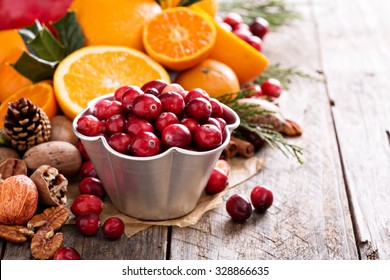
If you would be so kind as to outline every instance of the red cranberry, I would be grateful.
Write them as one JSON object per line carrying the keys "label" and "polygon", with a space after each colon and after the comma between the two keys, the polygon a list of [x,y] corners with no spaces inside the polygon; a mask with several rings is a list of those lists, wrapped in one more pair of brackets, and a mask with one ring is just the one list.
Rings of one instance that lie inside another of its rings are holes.
{"label": "red cranberry", "polygon": [[229,32],[232,32],[233,30],[233,28],[227,23],[223,22],[219,22],[220,26]]}
{"label": "red cranberry", "polygon": [[59,248],[56,252],[53,259],[56,260],[80,260],[81,258],[79,253],[74,248],[70,247],[61,247],[63,248]]}
{"label": "red cranberry", "polygon": [[122,97],[125,92],[133,86],[126,85],[124,86],[122,86],[117,89],[114,93],[114,99],[118,101],[122,102]]}
{"label": "red cranberry", "polygon": [[176,147],[185,148],[189,147],[192,141],[192,136],[190,131],[185,125],[181,124],[171,124],[164,129],[162,135],[162,142],[165,148]]}
{"label": "red cranberry", "polygon": [[135,138],[134,137],[130,146],[130,149],[133,155],[142,157],[151,156],[157,155],[160,149],[160,141],[158,137],[154,134],[150,132],[142,131],[140,131]]}
{"label": "red cranberry", "polygon": [[122,106],[125,110],[130,111],[132,110],[133,106],[134,99],[138,96],[144,94],[144,93],[140,88],[136,86],[132,86],[125,92],[124,92],[121,100],[122,104]]}
{"label": "red cranberry", "polygon": [[184,118],[179,122],[182,124],[186,126],[190,131],[192,135],[194,135],[196,128],[200,126],[198,122],[195,120],[191,118]]}
{"label": "red cranberry", "polygon": [[212,107],[209,101],[204,98],[197,97],[189,101],[185,107],[185,112],[186,116],[194,119],[200,123],[205,123],[211,115]]}
{"label": "red cranberry", "polygon": [[228,124],[232,124],[237,121],[236,117],[233,112],[229,110],[224,108],[223,112],[222,117],[226,122]]}
{"label": "red cranberry", "polygon": [[163,93],[158,96],[162,104],[162,111],[165,112],[171,112],[175,114],[179,117],[182,115],[184,110],[185,104],[184,98],[178,93],[174,92],[170,91],[172,92],[167,92]]}
{"label": "red cranberry", "polygon": [[141,88],[141,90],[145,92],[145,94],[148,90],[153,88],[157,90],[159,94],[161,94],[163,90],[168,84],[166,81],[159,79],[154,79],[156,80],[152,80],[144,84]]}
{"label": "red cranberry", "polygon": [[160,134],[163,132],[164,128],[168,126],[168,125],[175,124],[179,123],[179,120],[175,113],[169,112],[164,112],[160,114],[160,115],[155,121],[155,126],[157,130]]}
{"label": "red cranberry", "polygon": [[245,29],[235,29],[234,31],[233,29],[233,34],[234,34],[240,38],[242,40],[248,43],[249,43],[250,39],[250,38],[252,35],[252,34],[249,30]]}
{"label": "red cranberry", "polygon": [[262,40],[257,36],[250,36],[248,41],[249,45],[250,45],[256,49],[257,51],[261,52],[262,50]]}
{"label": "red cranberry", "polygon": [[124,223],[120,218],[114,217],[109,217],[104,223],[102,228],[104,236],[109,239],[111,240],[115,240],[121,237],[121,236],[124,232],[125,228],[125,224]]}
{"label": "red cranberry", "polygon": [[246,221],[252,214],[252,206],[248,198],[243,195],[239,194],[235,194],[228,198],[226,202],[226,207],[227,213],[232,217],[233,221],[241,223]]}
{"label": "red cranberry", "polygon": [[136,97],[133,102],[133,111],[136,116],[147,119],[148,120],[155,120],[160,114],[162,110],[162,104],[160,100],[155,96],[151,94],[143,94]]}
{"label": "red cranberry", "polygon": [[263,39],[265,35],[269,32],[269,22],[265,19],[261,17],[256,17],[250,25],[250,29],[252,33],[262,39]]}
{"label": "red cranberry", "polygon": [[81,154],[83,156],[84,160],[90,160],[89,156],[81,140],[78,140],[77,144],[76,145],[77,148]]}
{"label": "red cranberry", "polygon": [[222,143],[222,135],[221,131],[217,126],[210,124],[206,124],[199,126],[195,131],[194,136],[194,140],[195,144],[199,150],[210,150],[215,148],[221,145]]}
{"label": "red cranberry", "polygon": [[279,98],[283,90],[282,86],[279,80],[272,78],[265,80],[261,85],[261,87],[263,94],[273,98]]}
{"label": "red cranberry", "polygon": [[214,167],[206,185],[205,190],[207,193],[211,194],[215,194],[221,192],[225,189],[228,184],[228,177],[224,170]]}
{"label": "red cranberry", "polygon": [[105,126],[105,133],[109,135],[110,135],[115,133],[124,132],[126,127],[126,118],[122,115],[119,114],[117,115],[112,116],[106,121]]}
{"label": "red cranberry", "polygon": [[73,202],[70,209],[75,216],[79,216],[84,214],[91,213],[98,215],[102,212],[103,208],[103,204],[102,200],[98,197],[94,195],[86,194],[82,194],[77,197],[76,198]]}
{"label": "red cranberry", "polygon": [[211,117],[218,118],[222,116],[223,111],[223,107],[221,103],[221,102],[214,98],[210,98],[210,100],[209,101],[212,107]]}
{"label": "red cranberry", "polygon": [[95,168],[92,162],[93,161],[87,160],[89,161],[85,161],[82,165],[79,172],[81,176],[82,177],[97,177],[97,173]]}
{"label": "red cranberry", "polygon": [[227,23],[228,24],[234,29],[234,25],[235,26],[238,24],[243,22],[243,19],[241,15],[235,12],[228,12],[223,18],[223,22]]}
{"label": "red cranberry", "polygon": [[151,94],[157,97],[158,96],[160,95],[159,91],[155,88],[151,88],[147,90],[146,89],[145,93],[150,94]]}
{"label": "red cranberry", "polygon": [[79,186],[79,192],[82,194],[89,194],[94,195],[102,199],[106,196],[106,192],[101,181],[97,178],[93,177],[85,177],[80,181]]}
{"label": "red cranberry", "polygon": [[263,140],[260,136],[253,132],[243,128],[240,128],[239,130],[243,137],[248,141],[254,145],[255,152],[261,149],[265,144],[265,140]]}
{"label": "red cranberry", "polygon": [[266,211],[272,204],[273,202],[273,193],[267,188],[263,186],[257,185],[259,186],[256,186],[252,189],[250,197],[252,204],[257,211],[262,212]]}
{"label": "red cranberry", "polygon": [[114,115],[119,115],[117,114],[123,115],[124,113],[124,108],[122,107],[122,103],[120,101],[114,100],[115,101],[111,101],[111,103],[109,107],[107,108],[106,113],[106,119],[107,119]]}
{"label": "red cranberry", "polygon": [[147,120],[142,118],[134,117],[136,118],[132,118],[128,119],[126,127],[126,131],[131,137],[135,137],[140,131],[143,131],[154,132],[154,128],[152,124]]}
{"label": "red cranberry", "polygon": [[116,151],[120,153],[127,154],[129,154],[129,149],[132,139],[129,135],[125,133],[120,132],[112,135],[107,139],[107,141],[110,147],[114,149]]}
{"label": "red cranberry", "polygon": [[216,119],[218,122],[222,133],[223,133],[227,124],[225,120],[222,118],[216,118]]}
{"label": "red cranberry", "polygon": [[206,124],[210,124],[214,125],[219,128],[222,133],[221,125],[220,127],[220,122],[215,118],[210,117],[207,121]]}
{"label": "red cranberry", "polygon": [[87,115],[85,116],[81,116],[77,121],[77,131],[84,135],[89,136],[96,136],[103,132],[105,127],[105,124],[93,115]]}
{"label": "red cranberry", "polygon": [[191,90],[187,93],[187,94],[185,98],[185,102],[186,104],[191,100],[195,98],[201,97],[204,98],[209,101],[210,99],[210,97],[206,91],[200,88],[195,88]]}
{"label": "red cranberry", "polygon": [[94,106],[93,111],[93,115],[100,120],[105,120],[106,118],[106,112],[107,108],[111,105],[111,101],[106,99],[102,99],[104,100],[99,100]]}
{"label": "red cranberry", "polygon": [[85,235],[86,236],[92,236],[96,234],[97,233],[100,226],[100,220],[98,215],[94,213],[90,213],[86,214],[83,214],[79,216],[77,216],[76,221],[76,226],[81,234]]}
{"label": "red cranberry", "polygon": [[180,94],[181,94],[184,98],[186,94],[184,94],[185,92],[184,88],[179,84],[175,83],[170,83],[172,84],[169,84],[165,87],[164,88],[161,93],[172,91],[176,92]]}
{"label": "red cranberry", "polygon": [[258,84],[253,83],[245,86],[244,89],[247,94],[246,96],[249,97],[259,97],[263,96],[263,91],[262,93],[261,86]]}
{"label": "red cranberry", "polygon": [[218,159],[215,165],[215,168],[217,168],[221,170],[228,176],[230,172],[230,165],[227,160],[222,159]]}

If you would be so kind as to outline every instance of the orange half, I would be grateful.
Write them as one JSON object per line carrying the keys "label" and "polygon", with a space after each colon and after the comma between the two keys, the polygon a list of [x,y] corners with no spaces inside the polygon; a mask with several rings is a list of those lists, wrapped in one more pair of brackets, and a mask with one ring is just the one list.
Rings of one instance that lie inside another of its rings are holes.
{"label": "orange half", "polygon": [[153,17],[145,26],[143,32],[143,41],[145,49],[149,56],[171,70],[182,70],[190,68],[196,65],[207,58],[215,43],[216,37],[216,29],[213,23],[200,13],[185,7],[167,8],[161,13]]}
{"label": "orange half", "polygon": [[170,77],[166,70],[158,63],[142,52],[132,48],[116,46],[91,46],[82,48],[74,52],[61,61],[56,70],[53,79],[56,98],[60,107],[66,116],[72,119],[85,108],[90,100],[102,95],[113,92],[119,87],[125,85],[132,85],[141,86],[148,81],[156,79],[161,79],[170,82]]}

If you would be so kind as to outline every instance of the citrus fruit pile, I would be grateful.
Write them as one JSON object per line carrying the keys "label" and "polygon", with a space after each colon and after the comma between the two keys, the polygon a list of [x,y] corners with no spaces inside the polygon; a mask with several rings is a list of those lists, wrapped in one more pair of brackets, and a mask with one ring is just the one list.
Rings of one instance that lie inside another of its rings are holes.
{"label": "citrus fruit pile", "polygon": [[[72,119],[87,105],[88,101],[98,96],[112,92],[120,86],[129,85],[140,86],[150,80],[160,79],[169,83],[174,82],[180,84],[188,91],[194,88],[203,88],[213,97],[226,93],[236,93],[241,87],[257,78],[268,65],[268,60],[263,54],[224,28],[216,19],[218,8],[218,0],[204,0],[187,7],[178,7],[180,0],[115,0],[111,1],[67,0],[60,6],[74,12],[85,39],[85,44],[81,49],[71,52],[57,64],[52,83],[33,83],[14,70],[9,63],[15,63],[23,51],[28,52],[16,30],[0,31],[1,50],[0,55],[0,112],[2,116],[7,107],[6,103],[21,96],[35,100],[37,104],[43,108],[50,117],[58,111]],[[54,97],[46,97],[39,101],[34,96],[43,93]],[[57,18],[62,11],[56,11]],[[33,12],[30,8],[25,13]]]}

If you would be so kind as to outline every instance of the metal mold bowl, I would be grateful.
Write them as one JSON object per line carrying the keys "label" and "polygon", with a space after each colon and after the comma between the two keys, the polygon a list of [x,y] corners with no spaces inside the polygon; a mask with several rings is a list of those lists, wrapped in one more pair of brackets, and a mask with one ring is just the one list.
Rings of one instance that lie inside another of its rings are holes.
{"label": "metal mold bowl", "polygon": [[103,136],[85,136],[79,133],[76,128],[78,119],[82,116],[91,114],[95,103],[102,99],[114,100],[112,93],[91,100],[87,107],[73,120],[73,131],[82,142],[110,199],[115,207],[121,212],[132,217],[144,220],[164,220],[177,218],[186,215],[195,208],[215,164],[224,149],[230,141],[230,134],[241,123],[238,116],[229,106],[223,105],[230,118],[225,129],[226,136],[222,145],[215,149],[203,152],[193,151],[173,147],[157,155],[148,157],[138,157],[125,155],[113,150]]}

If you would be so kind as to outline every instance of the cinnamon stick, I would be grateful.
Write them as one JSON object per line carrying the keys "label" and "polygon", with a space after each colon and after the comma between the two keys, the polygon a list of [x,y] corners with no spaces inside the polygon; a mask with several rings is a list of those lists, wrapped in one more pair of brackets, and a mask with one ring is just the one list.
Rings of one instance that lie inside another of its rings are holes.
{"label": "cinnamon stick", "polygon": [[235,137],[232,136],[231,138],[237,145],[238,150],[238,154],[246,158],[252,157],[254,155],[255,149],[253,144],[245,140]]}
{"label": "cinnamon stick", "polygon": [[234,157],[238,152],[238,147],[237,143],[231,140],[230,140],[229,144],[226,146],[222,153],[221,158],[225,159],[229,159]]}

